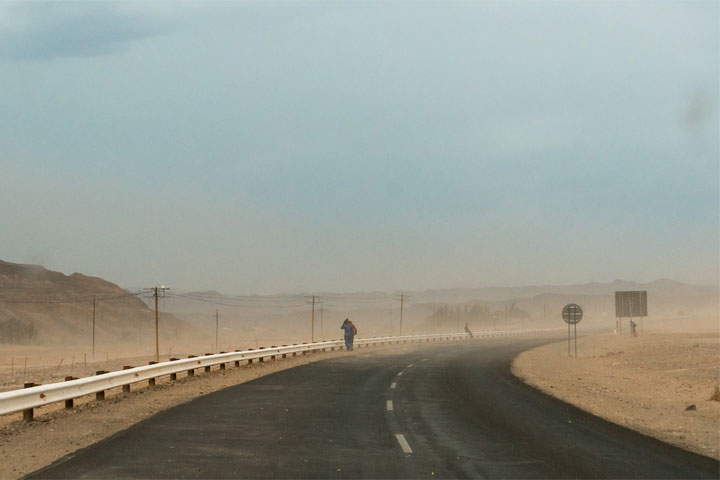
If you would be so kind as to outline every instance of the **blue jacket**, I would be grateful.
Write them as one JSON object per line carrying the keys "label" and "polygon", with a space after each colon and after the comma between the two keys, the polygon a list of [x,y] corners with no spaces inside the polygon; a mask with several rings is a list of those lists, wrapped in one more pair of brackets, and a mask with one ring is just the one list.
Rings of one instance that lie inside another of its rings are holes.
{"label": "blue jacket", "polygon": [[344,337],[352,337],[354,336],[353,327],[351,324],[347,323],[341,325],[341,329],[345,331],[344,335],[346,336]]}

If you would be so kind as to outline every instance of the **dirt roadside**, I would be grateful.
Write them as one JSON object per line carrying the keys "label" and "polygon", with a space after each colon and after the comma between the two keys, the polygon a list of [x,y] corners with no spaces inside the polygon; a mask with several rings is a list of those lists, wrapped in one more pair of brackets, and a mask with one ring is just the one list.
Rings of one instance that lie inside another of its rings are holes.
{"label": "dirt roadside", "polygon": [[578,357],[569,357],[567,340],[551,344],[521,353],[513,362],[513,373],[522,380],[546,393],[600,417],[685,449],[720,460],[720,401],[711,400],[716,388],[720,385],[720,335],[717,331],[710,333],[649,333],[636,338],[618,337],[613,334],[595,334],[578,337]]}

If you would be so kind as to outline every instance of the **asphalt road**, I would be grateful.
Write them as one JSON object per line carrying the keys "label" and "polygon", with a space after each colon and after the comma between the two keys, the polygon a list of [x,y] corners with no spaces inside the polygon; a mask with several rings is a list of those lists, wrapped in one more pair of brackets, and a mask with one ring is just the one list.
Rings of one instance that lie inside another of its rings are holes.
{"label": "asphalt road", "polygon": [[574,478],[720,478],[720,463],[679,449],[596,418],[525,385],[511,374],[509,364],[517,353],[548,339],[495,339],[466,344],[445,344],[421,348],[407,346],[401,352],[343,356],[280,372],[202,397],[165,411],[107,439],[68,456],[28,477],[33,478]]}

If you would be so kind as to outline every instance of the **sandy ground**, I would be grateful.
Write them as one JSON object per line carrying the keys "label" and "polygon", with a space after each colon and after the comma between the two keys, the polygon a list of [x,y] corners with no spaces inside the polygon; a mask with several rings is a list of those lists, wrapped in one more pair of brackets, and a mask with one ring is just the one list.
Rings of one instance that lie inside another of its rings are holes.
{"label": "sandy ground", "polygon": [[[525,352],[518,356],[513,365],[515,375],[543,391],[600,417],[688,450],[720,460],[720,401],[711,400],[715,389],[720,383],[720,336],[716,330],[711,333],[646,333],[637,338],[619,337],[611,333],[587,335],[578,338],[578,357],[568,357],[568,341],[551,344]],[[692,404],[696,409],[686,410]]]}

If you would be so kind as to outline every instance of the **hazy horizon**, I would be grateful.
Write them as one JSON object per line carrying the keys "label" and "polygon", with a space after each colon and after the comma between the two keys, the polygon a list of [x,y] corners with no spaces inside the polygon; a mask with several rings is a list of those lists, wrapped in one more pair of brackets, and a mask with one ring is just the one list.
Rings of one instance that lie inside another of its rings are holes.
{"label": "hazy horizon", "polygon": [[644,283],[665,278],[699,285],[720,285],[719,84],[718,4],[714,2],[576,2],[380,3],[0,2],[0,128],[0,260],[39,264],[53,270],[100,277],[127,288],[164,284],[172,288],[240,293],[403,291],[491,286],[568,285],[624,279]]}

